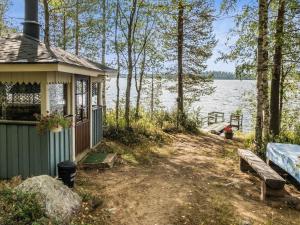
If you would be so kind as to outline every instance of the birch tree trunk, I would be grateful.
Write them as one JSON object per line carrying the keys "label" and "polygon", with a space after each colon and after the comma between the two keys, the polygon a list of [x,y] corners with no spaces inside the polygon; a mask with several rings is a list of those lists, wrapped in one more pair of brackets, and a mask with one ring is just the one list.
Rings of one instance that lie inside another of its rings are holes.
{"label": "birch tree trunk", "polygon": [[150,105],[151,115],[151,120],[153,120],[154,108],[154,74],[152,71],[151,80],[151,101]]}
{"label": "birch tree trunk", "polygon": [[[268,114],[268,110],[267,108],[268,104],[266,104],[268,100],[266,93],[268,86],[268,78],[267,80],[268,72],[268,43],[267,39],[268,29],[268,0],[259,0],[259,19],[258,36],[257,59],[257,106],[256,121],[255,136],[256,146],[257,150],[261,150],[263,146],[263,134],[264,128],[267,129],[267,128],[263,126],[269,123],[265,121]],[[264,114],[265,111],[265,116]]]}
{"label": "birch tree trunk", "polygon": [[143,80],[145,71],[146,55],[146,45],[143,50],[143,57],[142,59],[140,72],[139,81],[137,83],[137,88],[136,86],[137,93],[136,108],[135,117],[136,119],[139,118],[140,105],[141,95]]}
{"label": "birch tree trunk", "polygon": [[76,0],[76,5],[75,20],[75,54],[78,55],[79,55],[79,29],[80,31],[79,24],[79,3],[78,1],[80,0]]}
{"label": "birch tree trunk", "polygon": [[125,106],[125,125],[127,129],[130,128],[130,106],[131,90],[133,71],[133,51],[133,43],[134,21],[136,16],[137,6],[137,0],[132,0],[132,4],[129,21],[128,23],[127,42],[127,48],[128,62],[128,66],[127,85],[126,89]]}
{"label": "birch tree trunk", "polygon": [[116,104],[116,123],[118,129],[119,127],[119,113],[120,95],[120,58],[119,48],[118,39],[118,31],[119,13],[119,0],[117,0],[115,16],[115,49],[117,60],[117,74],[116,85],[117,89]]}
{"label": "birch tree trunk", "polygon": [[280,101],[280,87],[282,70],[282,53],[284,41],[284,36],[285,4],[286,4],[285,0],[279,0],[279,4],[278,13],[276,24],[275,45],[275,50],[273,62],[272,80],[271,89],[271,102],[270,113],[271,111],[270,118],[270,131],[271,135],[275,136],[279,135],[280,131],[280,114],[282,101]]}
{"label": "birch tree trunk", "polygon": [[183,52],[184,32],[183,33],[184,25],[184,20],[183,16],[184,12],[184,8],[182,0],[179,0],[178,5],[178,11],[177,26],[178,24],[177,31],[177,36],[178,34],[177,41],[177,48],[178,54],[177,58],[178,62],[178,90],[177,105],[178,103],[177,110],[178,110],[177,115],[177,127],[182,121],[184,113],[183,94]]}
{"label": "birch tree trunk", "polygon": [[[102,44],[101,50],[102,48],[101,61],[102,65],[106,65],[106,36],[107,30],[106,11],[107,5],[106,0],[102,0],[102,27],[102,39],[101,46]],[[102,96],[103,118],[104,123],[106,123],[106,76],[103,82]]]}

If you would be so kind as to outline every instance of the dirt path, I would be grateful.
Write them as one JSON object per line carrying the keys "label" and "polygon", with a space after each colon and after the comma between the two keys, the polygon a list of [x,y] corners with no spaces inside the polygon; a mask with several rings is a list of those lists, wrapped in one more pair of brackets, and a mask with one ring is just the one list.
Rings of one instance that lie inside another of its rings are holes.
{"label": "dirt path", "polygon": [[[173,142],[162,148],[167,155],[155,154],[155,163],[149,166],[138,166],[122,165],[104,172],[91,171],[87,172],[79,171],[79,186],[94,195],[98,195],[104,198],[103,208],[98,210],[105,210],[110,216],[108,224],[119,225],[153,225],[186,224],[196,225],[205,224],[248,224],[300,224],[299,212],[289,207],[282,201],[270,201],[263,203],[259,201],[260,183],[258,179],[251,175],[243,174],[239,171],[236,150],[242,144],[225,142],[222,138],[218,138],[211,136],[193,136],[180,134],[173,136]],[[287,189],[296,195],[300,194],[289,185]],[[97,211],[92,216],[97,217]]]}

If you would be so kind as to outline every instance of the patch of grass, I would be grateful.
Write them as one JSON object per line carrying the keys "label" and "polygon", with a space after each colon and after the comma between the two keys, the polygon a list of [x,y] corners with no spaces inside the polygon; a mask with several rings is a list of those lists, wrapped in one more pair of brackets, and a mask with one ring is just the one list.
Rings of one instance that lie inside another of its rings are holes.
{"label": "patch of grass", "polygon": [[225,146],[224,157],[227,158],[236,160],[238,159],[237,150],[236,148],[228,147],[226,148]]}
{"label": "patch of grass", "polygon": [[17,177],[14,177],[9,180],[0,180],[0,190],[6,189],[9,188],[13,188],[19,185],[20,183],[21,185],[22,179],[20,176],[15,176]]}
{"label": "patch of grass", "polygon": [[83,202],[86,202],[92,199],[93,199],[93,195],[90,193],[81,188],[77,190],[77,192],[82,199]]}
{"label": "patch of grass", "polygon": [[71,220],[70,225],[92,225],[96,224],[103,225],[107,225],[111,224],[110,221],[110,215],[105,209],[103,206],[104,202],[102,197],[100,197],[98,192],[93,192],[86,190],[91,187],[90,186],[86,187],[87,186],[83,186],[79,188],[77,186],[76,191],[79,194],[82,199],[82,210],[73,217],[72,222]]}
{"label": "patch of grass", "polygon": [[178,215],[173,225],[179,225],[183,224],[196,225],[236,225],[240,224],[239,218],[235,215],[234,207],[224,198],[216,195],[212,197],[204,196],[206,194],[198,192],[193,194],[193,199],[190,205],[184,207],[179,210]]}
{"label": "patch of grass", "polygon": [[139,163],[134,155],[129,153],[126,153],[121,156],[123,160],[124,160],[132,164],[138,165]]}
{"label": "patch of grass", "polygon": [[282,215],[282,211],[280,212],[275,212],[273,211],[269,213],[268,218],[265,224],[266,225],[288,225],[286,224],[292,225],[296,225],[300,224],[300,219],[298,215],[298,212],[296,212],[292,210],[285,209],[284,215]]}
{"label": "patch of grass", "polygon": [[122,159],[128,163],[136,165],[147,165],[151,164],[159,157],[164,157],[168,155],[170,153],[165,149],[164,148],[161,152],[161,148],[154,143],[148,142],[137,145],[129,146],[119,142],[107,140],[105,140],[97,149],[99,152],[114,153],[118,154],[121,158]]}

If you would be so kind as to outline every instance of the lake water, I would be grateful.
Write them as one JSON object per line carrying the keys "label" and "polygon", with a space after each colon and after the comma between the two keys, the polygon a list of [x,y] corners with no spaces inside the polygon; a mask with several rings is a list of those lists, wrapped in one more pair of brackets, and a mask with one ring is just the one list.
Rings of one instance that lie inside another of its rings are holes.
{"label": "lake water", "polygon": [[[203,96],[200,101],[195,102],[192,107],[194,110],[199,109],[201,116],[206,117],[209,112],[216,111],[224,112],[226,121],[229,121],[230,114],[234,112],[238,109],[241,109],[244,117],[243,122],[243,131],[247,132],[252,130],[253,128],[252,116],[253,110],[250,105],[246,100],[245,102],[246,96],[255,96],[256,88],[254,80],[238,81],[240,80],[215,80],[214,83],[215,88],[215,92],[208,96]],[[176,101],[176,93],[172,93],[167,89],[175,82],[166,81],[162,81],[162,93],[160,96],[161,105],[167,110],[171,110],[175,107]],[[107,102],[108,107],[111,108],[115,107],[116,91],[116,80],[117,79],[113,78],[108,81]],[[125,94],[126,82],[126,78],[120,78],[120,85],[121,95],[124,99]],[[147,96],[144,95],[142,103],[143,103],[145,107],[149,106],[149,101],[147,101]],[[132,88],[134,89],[132,92],[133,102],[135,102],[136,94],[134,84],[134,82]],[[245,96],[246,92],[248,94]]]}

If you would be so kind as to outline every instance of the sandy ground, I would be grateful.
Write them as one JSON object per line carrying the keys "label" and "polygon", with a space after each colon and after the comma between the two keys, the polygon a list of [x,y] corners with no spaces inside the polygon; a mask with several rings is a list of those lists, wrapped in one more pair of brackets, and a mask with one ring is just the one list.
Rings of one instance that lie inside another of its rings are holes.
{"label": "sandy ground", "polygon": [[274,199],[263,202],[259,201],[260,189],[260,180],[251,174],[244,174],[239,171],[238,158],[236,153],[238,148],[243,146],[239,141],[229,142],[219,137],[207,135],[195,136],[178,134],[172,136],[172,142],[164,146],[157,153],[152,155],[154,161],[150,164],[142,165],[121,164],[110,170],[102,171],[79,171],[77,187],[92,195],[97,196],[103,200],[103,204],[90,214],[89,224],[103,224],[104,219],[100,222],[99,218],[104,214],[106,224],[119,225],[154,225],[189,224],[193,225],[208,224],[300,224],[300,212],[295,209],[294,201],[300,194],[292,185],[285,185],[289,195],[283,199]]}

